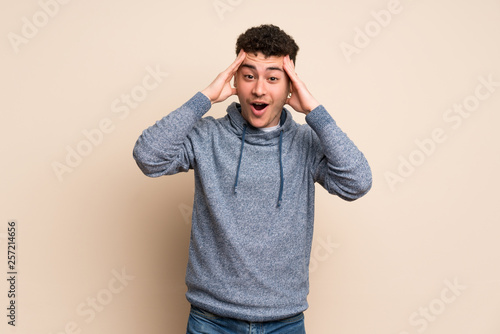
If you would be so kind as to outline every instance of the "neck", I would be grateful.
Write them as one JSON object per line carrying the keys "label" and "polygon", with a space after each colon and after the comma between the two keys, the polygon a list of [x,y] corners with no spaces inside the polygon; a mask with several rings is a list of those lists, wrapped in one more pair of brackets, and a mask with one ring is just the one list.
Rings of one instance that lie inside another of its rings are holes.
{"label": "neck", "polygon": [[258,128],[259,130],[265,132],[269,132],[277,129],[281,126],[278,124],[277,125],[268,127]]}

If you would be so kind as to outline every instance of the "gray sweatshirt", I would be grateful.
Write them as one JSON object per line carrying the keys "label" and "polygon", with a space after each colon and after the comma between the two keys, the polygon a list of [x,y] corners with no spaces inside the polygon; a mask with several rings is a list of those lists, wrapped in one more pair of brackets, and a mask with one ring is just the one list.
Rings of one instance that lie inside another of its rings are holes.
{"label": "gray sweatshirt", "polygon": [[202,117],[211,107],[209,99],[199,91],[193,98],[144,131],[137,141],[133,154],[139,167],[147,176],[156,177],[194,170],[195,190],[188,264],[186,272],[187,298],[191,304],[218,315],[249,321],[268,321],[282,319],[304,311],[308,307],[309,275],[308,271],[313,233],[315,182],[319,183],[330,193],[349,201],[359,198],[371,188],[371,170],[364,156],[338,126],[323,106],[318,106],[305,117],[307,124],[300,125],[293,121],[291,113],[284,108],[281,117],[281,127],[275,131],[264,132],[249,125],[241,115],[239,103],[232,103],[227,109],[227,114],[224,118]]}

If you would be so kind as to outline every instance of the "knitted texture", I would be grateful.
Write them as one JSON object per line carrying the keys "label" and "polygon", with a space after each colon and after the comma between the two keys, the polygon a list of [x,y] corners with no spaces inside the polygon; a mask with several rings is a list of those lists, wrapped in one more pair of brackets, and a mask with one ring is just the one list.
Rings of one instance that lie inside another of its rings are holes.
{"label": "knitted texture", "polygon": [[[302,312],[308,307],[307,296],[309,289],[309,261],[313,234],[315,182],[319,183],[330,193],[350,201],[362,197],[371,187],[371,170],[364,156],[339,127],[323,106],[319,106],[306,116],[306,125],[297,124],[288,110],[283,108],[286,118],[279,129],[267,133],[254,128],[242,118],[238,103],[232,103],[227,109],[227,115],[219,119],[203,116],[212,105],[206,96],[199,92],[193,98],[144,131],[136,143],[133,154],[140,169],[148,176],[155,177],[183,172],[194,169],[195,189],[189,257],[186,274],[187,298],[190,303],[217,315],[251,321],[268,321],[281,319]],[[240,161],[236,193],[234,189],[240,156]],[[245,136],[243,146],[241,138],[245,127]],[[276,204],[281,193],[281,206]]]}

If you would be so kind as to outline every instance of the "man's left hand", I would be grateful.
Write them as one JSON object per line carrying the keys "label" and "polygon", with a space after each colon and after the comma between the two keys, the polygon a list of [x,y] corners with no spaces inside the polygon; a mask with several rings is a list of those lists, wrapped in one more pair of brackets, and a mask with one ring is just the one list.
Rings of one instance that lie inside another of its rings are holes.
{"label": "man's left hand", "polygon": [[294,63],[293,62],[288,55],[284,57],[283,65],[284,69],[291,81],[291,97],[286,99],[286,104],[288,104],[295,110],[302,113],[307,114],[321,104],[314,98],[308,90],[304,83],[299,78],[295,71]]}

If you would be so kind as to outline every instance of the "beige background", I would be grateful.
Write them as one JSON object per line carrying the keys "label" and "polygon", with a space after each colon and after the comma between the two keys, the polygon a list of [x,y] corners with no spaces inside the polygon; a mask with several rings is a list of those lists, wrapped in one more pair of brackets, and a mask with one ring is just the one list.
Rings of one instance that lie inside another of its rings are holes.
{"label": "beige background", "polygon": [[[193,189],[192,173],[154,179],[142,175],[131,156],[133,145],[142,130],[186,101],[233,61],[235,40],[246,28],[263,23],[276,23],[295,38],[300,46],[296,70],[313,93],[366,155],[373,169],[374,183],[369,195],[351,204],[318,189],[315,232],[311,268],[310,308],[306,311],[306,327],[310,334],[433,334],[500,334],[500,218],[498,202],[500,76],[500,2],[496,0],[465,1],[387,0],[284,1],[216,0],[192,1],[129,0],[3,1],[0,13],[1,51],[1,109],[0,240],[2,277],[6,276],[6,223],[13,218],[18,223],[18,246],[17,327],[7,326],[7,281],[0,279],[0,333],[121,333],[184,333],[189,307],[185,299],[184,273],[187,256]],[[87,156],[69,159],[73,167],[67,166],[68,151],[78,149]],[[223,117],[227,102],[213,107],[209,114]],[[462,103],[471,111],[461,116],[452,109]],[[120,98],[133,94],[134,109],[126,106]],[[160,71],[155,82],[147,71]],[[53,166],[67,165],[58,175]],[[93,133],[93,145],[83,133]],[[493,82],[486,86],[480,80]]]}

